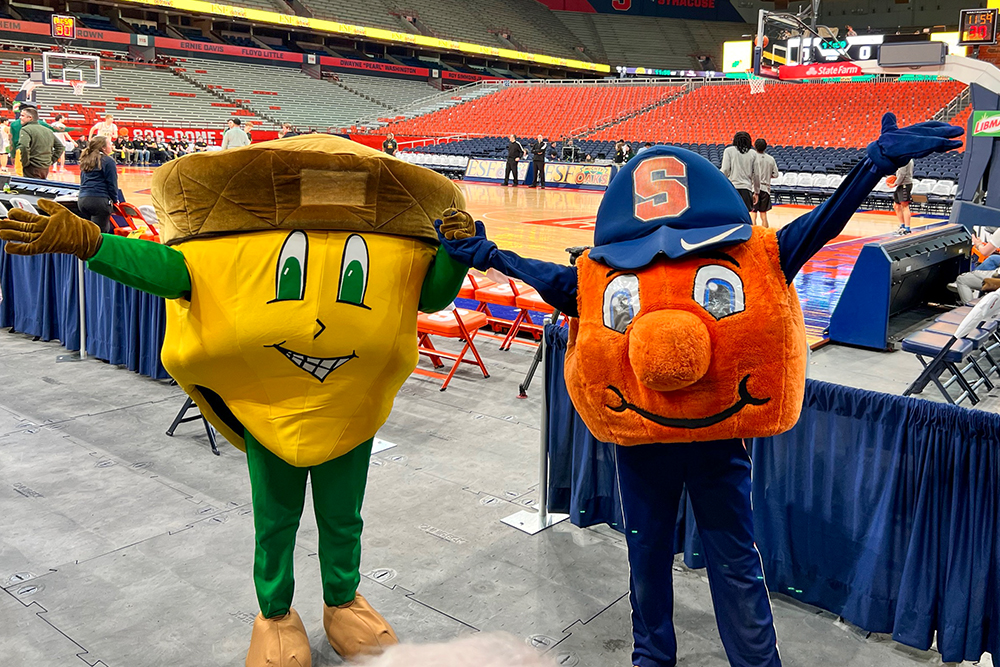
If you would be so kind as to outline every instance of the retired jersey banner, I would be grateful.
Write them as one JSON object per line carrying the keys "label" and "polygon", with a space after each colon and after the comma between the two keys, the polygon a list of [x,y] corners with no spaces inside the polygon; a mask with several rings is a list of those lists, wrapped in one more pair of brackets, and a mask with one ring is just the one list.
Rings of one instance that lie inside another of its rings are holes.
{"label": "retired jersey banner", "polygon": [[1000,137],[1000,111],[974,111],[973,116],[973,127],[972,136],[979,136]]}
{"label": "retired jersey banner", "polygon": [[395,64],[337,58],[329,56],[320,56],[320,65],[335,69],[346,70],[361,70],[367,73],[394,75],[401,75],[410,77],[427,78],[430,74],[429,69]]}
{"label": "retired jersey banner", "polygon": [[206,42],[182,40],[162,37],[154,37],[154,47],[167,51],[179,51],[191,54],[207,54],[282,61],[298,63],[303,63],[303,54],[269,49],[244,47]]}

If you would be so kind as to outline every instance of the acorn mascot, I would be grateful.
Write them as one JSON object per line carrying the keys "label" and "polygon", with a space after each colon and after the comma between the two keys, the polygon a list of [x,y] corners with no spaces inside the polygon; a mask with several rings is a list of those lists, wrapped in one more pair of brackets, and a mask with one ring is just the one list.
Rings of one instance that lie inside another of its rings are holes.
{"label": "acorn mascot", "polygon": [[750,462],[743,439],[785,432],[797,422],[803,396],[807,349],[803,319],[792,279],[808,259],[838,234],[878,181],[912,159],[959,147],[960,128],[932,121],[900,129],[891,113],[883,117],[882,134],[829,200],[780,230],[752,226],[745,204],[728,180],[706,160],[689,151],[671,147],[654,147],[633,158],[612,180],[597,213],[594,247],[583,254],[574,268],[522,258],[488,241],[481,222],[474,237],[441,241],[452,258],[481,270],[493,268],[534,286],[548,303],[571,316],[564,375],[572,402],[596,438],[618,444],[616,458],[628,550],[634,643],[633,664],[639,667],[672,667],[678,662],[672,616],[672,569],[675,520],[682,486],[687,486],[705,552],[711,591],[723,646],[733,667],[775,667],[780,663],[760,558],[754,543],[750,496]]}
{"label": "acorn mascot", "polygon": [[248,667],[306,667],[312,662],[304,624],[291,606],[294,586],[292,567],[295,538],[310,476],[318,530],[326,633],[332,647],[344,658],[375,652],[397,640],[389,624],[359,594],[361,510],[373,437],[389,415],[395,394],[417,364],[416,311],[433,311],[452,303],[467,270],[438,249],[434,220],[464,201],[458,188],[445,177],[345,139],[324,135],[305,135],[220,152],[195,154],[173,161],[155,171],[152,190],[164,244],[100,234],[99,227],[51,201],[38,202],[47,217],[13,210],[10,220],[0,221],[0,234],[10,254],[69,253],[87,261],[90,269],[123,283],[167,299],[166,333],[161,356],[165,367],[220,432],[248,456],[256,541],[253,575],[260,608],[246,661]]}

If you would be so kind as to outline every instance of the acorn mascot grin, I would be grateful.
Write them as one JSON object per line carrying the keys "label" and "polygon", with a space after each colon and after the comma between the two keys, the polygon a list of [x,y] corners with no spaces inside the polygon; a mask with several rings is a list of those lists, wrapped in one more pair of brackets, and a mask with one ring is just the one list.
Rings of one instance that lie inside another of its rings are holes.
{"label": "acorn mascot grin", "polygon": [[675,147],[653,147],[634,157],[611,181],[597,213],[594,244],[572,268],[519,257],[487,240],[482,222],[470,238],[440,238],[452,257],[479,270],[495,269],[534,286],[549,304],[571,316],[564,371],[568,392],[577,411],[597,439],[618,444],[615,459],[629,561],[634,646],[632,661],[637,667],[674,667],[678,650],[672,620],[672,571],[675,522],[682,488],[687,488],[705,551],[710,585],[722,642],[732,667],[780,667],[780,661],[760,558],[754,545],[750,493],[750,462],[742,439],[781,433],[797,422],[803,395],[807,352],[803,318],[792,280],[807,260],[840,231],[880,179],[914,158],[959,147],[962,129],[934,121],[898,129],[893,114],[885,114],[880,137],[826,203],[778,230],[751,226],[746,203],[723,175],[701,156]]}
{"label": "acorn mascot grin", "polygon": [[444,235],[473,231],[472,223],[446,216],[449,208],[463,206],[461,191],[445,177],[353,142],[326,135],[307,135],[218,152],[194,154],[168,163],[155,172],[152,191],[165,245],[101,234],[98,227],[50,200],[38,204],[49,215],[15,214],[0,223],[0,236],[11,254],[69,253],[88,261],[91,270],[167,299],[167,328],[161,356],[165,368],[198,405],[203,415],[234,445],[247,453],[255,528],[254,581],[261,612],[255,621],[246,662],[248,667],[309,667],[312,658],[305,628],[293,607],[293,550],[309,477],[317,520],[326,635],[333,648],[345,659],[374,652],[398,641],[390,625],[358,593],[362,504],[373,437],[389,415],[395,394],[417,364],[416,311],[435,311],[453,302],[467,269],[439,249],[433,220],[445,215]]}

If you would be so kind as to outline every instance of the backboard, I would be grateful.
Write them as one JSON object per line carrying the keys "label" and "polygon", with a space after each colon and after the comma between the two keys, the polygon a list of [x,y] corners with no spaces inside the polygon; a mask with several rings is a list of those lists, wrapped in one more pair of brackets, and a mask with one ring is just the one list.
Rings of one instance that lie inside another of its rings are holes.
{"label": "backboard", "polygon": [[84,81],[86,87],[100,87],[100,57],[96,55],[79,53],[52,51],[43,52],[43,83],[48,86],[56,86],[73,87],[72,81]]}

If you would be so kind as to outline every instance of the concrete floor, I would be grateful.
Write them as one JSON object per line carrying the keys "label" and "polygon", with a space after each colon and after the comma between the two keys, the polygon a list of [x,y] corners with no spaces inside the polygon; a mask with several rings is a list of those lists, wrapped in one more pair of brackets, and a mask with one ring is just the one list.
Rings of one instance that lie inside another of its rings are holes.
{"label": "concrete floor", "polygon": [[[56,363],[62,347],[0,330],[0,610],[0,654],[4,667],[208,665],[242,666],[257,606],[251,580],[253,537],[248,479],[243,454],[225,443],[220,457],[211,456],[204,430],[196,423],[182,425],[173,439],[163,434],[184,399],[179,389],[99,362]],[[536,502],[539,400],[537,383],[526,401],[516,399],[517,385],[529,363],[531,350],[518,344],[507,354],[486,340],[480,346],[493,377],[485,380],[470,367],[461,370],[447,392],[439,392],[436,380],[415,376],[407,381],[380,436],[397,446],[372,457],[366,503],[362,591],[392,623],[405,642],[443,641],[465,633],[503,630],[525,639],[566,666],[627,667],[631,648],[624,539],[609,529],[578,529],[565,522],[533,538],[503,525],[500,519]],[[937,653],[916,651],[841,623],[834,615],[775,596],[773,609],[785,666],[907,667],[941,664]],[[717,633],[705,573],[675,568],[676,615],[682,666],[717,667],[727,665]],[[899,393],[920,369],[911,356],[829,347],[812,354],[811,377]],[[297,544],[297,607],[310,633],[316,667],[342,664],[324,640],[315,527],[308,507]]]}

